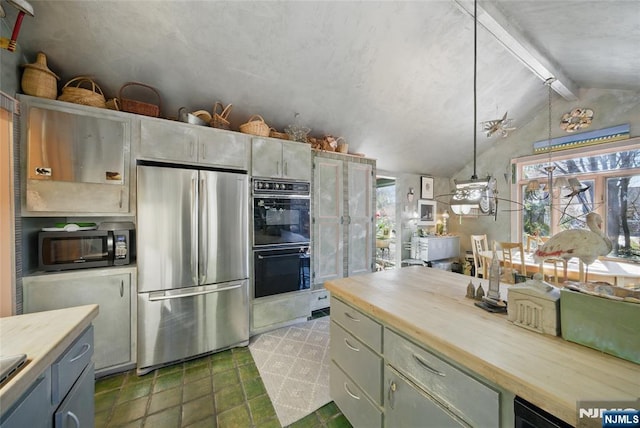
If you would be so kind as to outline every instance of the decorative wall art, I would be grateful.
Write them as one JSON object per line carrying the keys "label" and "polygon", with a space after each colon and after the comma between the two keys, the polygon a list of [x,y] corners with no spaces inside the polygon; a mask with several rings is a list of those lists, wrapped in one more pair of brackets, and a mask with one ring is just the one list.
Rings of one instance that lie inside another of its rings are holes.
{"label": "decorative wall art", "polygon": [[434,181],[433,177],[429,177],[423,176],[421,179],[421,188],[420,199],[433,199],[434,195]]}
{"label": "decorative wall art", "polygon": [[594,114],[593,110],[586,108],[575,108],[570,112],[563,115],[561,120],[560,127],[567,132],[574,132],[588,127],[591,125]]}
{"label": "decorative wall art", "polygon": [[419,218],[417,222],[417,226],[436,226],[436,209],[437,205],[436,201],[424,200],[418,200],[418,210]]}

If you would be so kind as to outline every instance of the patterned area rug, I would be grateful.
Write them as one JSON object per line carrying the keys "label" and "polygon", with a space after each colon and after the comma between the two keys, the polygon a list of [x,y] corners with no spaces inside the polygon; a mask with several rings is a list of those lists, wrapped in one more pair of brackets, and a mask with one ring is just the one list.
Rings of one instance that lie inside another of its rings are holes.
{"label": "patterned area rug", "polygon": [[286,426],[306,416],[331,401],[329,393],[329,316],[324,317],[254,336],[249,345],[250,350],[282,426]]}

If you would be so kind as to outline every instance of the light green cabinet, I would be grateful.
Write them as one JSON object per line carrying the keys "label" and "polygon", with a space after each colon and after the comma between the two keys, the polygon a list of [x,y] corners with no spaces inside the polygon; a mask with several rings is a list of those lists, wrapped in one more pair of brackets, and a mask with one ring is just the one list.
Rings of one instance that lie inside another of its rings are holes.
{"label": "light green cabinet", "polygon": [[139,159],[157,160],[219,167],[246,170],[248,169],[250,136],[244,134],[184,123],[153,118],[139,118],[139,137],[134,156]]}
{"label": "light green cabinet", "polygon": [[412,427],[429,426],[441,428],[456,427],[467,427],[467,425],[446,409],[437,403],[433,398],[417,387],[390,366],[385,366],[384,381],[386,389],[386,400],[384,414],[386,427]]}
{"label": "light green cabinet", "polygon": [[97,374],[104,374],[132,367],[135,363],[136,326],[135,317],[136,312],[135,299],[136,269],[131,267],[119,268],[88,269],[69,272],[53,273],[23,277],[23,305],[25,313],[29,313],[90,304],[99,304],[99,313],[93,322],[95,333],[95,349],[94,356]]}
{"label": "light green cabinet", "polygon": [[273,178],[279,178],[306,181],[311,181],[311,149],[309,144],[266,138],[252,138],[252,176],[256,177]]}
{"label": "light green cabinet", "polygon": [[352,157],[334,153],[314,152],[314,171],[312,184],[313,198],[312,210],[313,228],[313,284],[319,287],[326,281],[373,271],[375,240],[373,218],[374,200],[373,181],[375,173],[375,161]]}
{"label": "light green cabinet", "polygon": [[382,389],[382,375],[383,359],[380,353],[382,346],[382,325],[356,309],[339,300],[332,298],[331,307],[330,348],[331,363],[330,372],[330,391],[331,397],[353,426],[382,427],[382,408],[383,404]]}

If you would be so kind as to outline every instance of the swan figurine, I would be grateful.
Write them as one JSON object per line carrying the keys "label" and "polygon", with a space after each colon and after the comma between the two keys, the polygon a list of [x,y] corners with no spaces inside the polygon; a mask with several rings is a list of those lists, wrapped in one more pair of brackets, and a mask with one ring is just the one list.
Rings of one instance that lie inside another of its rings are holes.
{"label": "swan figurine", "polygon": [[[541,247],[534,254],[534,260],[540,264],[540,272],[542,272],[542,263],[545,259],[560,258],[567,260],[576,257],[582,261],[586,266],[585,282],[588,271],[588,266],[594,262],[599,256],[604,256],[610,253],[612,249],[612,243],[602,230],[602,219],[600,215],[594,212],[590,212],[586,217],[586,223],[589,229],[574,229],[563,231],[554,235]],[[565,263],[564,276],[566,279],[567,274]]]}

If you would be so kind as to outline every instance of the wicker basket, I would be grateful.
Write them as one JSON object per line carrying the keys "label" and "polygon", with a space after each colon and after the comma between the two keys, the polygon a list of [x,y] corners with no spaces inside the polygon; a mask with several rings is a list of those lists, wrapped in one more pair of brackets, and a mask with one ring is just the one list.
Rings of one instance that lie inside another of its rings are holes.
{"label": "wicker basket", "polygon": [[270,133],[270,129],[268,125],[264,121],[262,117],[258,115],[252,115],[247,122],[239,126],[240,132],[254,135],[259,136],[268,137]]}
{"label": "wicker basket", "polygon": [[119,98],[113,98],[106,101],[106,108],[109,109],[119,111],[120,109],[120,103],[118,99]]}
{"label": "wicker basket", "polygon": [[[106,101],[103,93],[100,87],[90,78],[86,76],[78,76],[68,81],[62,89],[62,93],[57,100],[101,108],[106,108]],[[91,89],[79,87],[84,84],[90,86]]]}
{"label": "wicker basket", "polygon": [[223,104],[217,101],[214,106],[212,111],[213,115],[209,123],[211,127],[228,130],[230,129],[230,123],[228,117],[232,109],[232,103],[223,108]]}
{"label": "wicker basket", "polygon": [[343,137],[339,137],[336,139],[337,145],[336,151],[340,153],[348,153],[348,150],[349,146],[345,139]]}
{"label": "wicker basket", "polygon": [[[129,112],[154,117],[158,117],[160,113],[161,98],[159,92],[154,88],[145,84],[137,82],[128,82],[120,88],[119,93],[120,106],[122,111]],[[131,86],[138,86],[146,88],[152,91],[157,98],[157,105],[130,99],[124,98],[123,93],[125,88],[130,87]]]}
{"label": "wicker basket", "polygon": [[276,138],[285,140],[289,140],[290,138],[288,134],[279,132],[273,128],[270,128],[269,136],[273,138]]}
{"label": "wicker basket", "polygon": [[60,78],[47,67],[46,55],[40,51],[37,55],[36,62],[32,64],[26,64],[22,66],[25,68],[22,78],[21,83],[22,90],[25,94],[44,98],[53,99],[57,99],[57,81]]}

